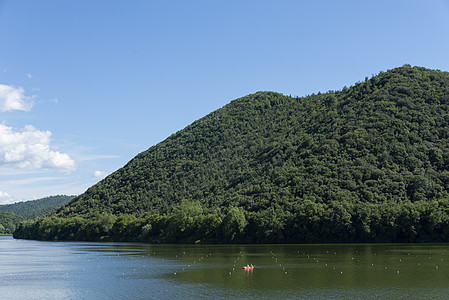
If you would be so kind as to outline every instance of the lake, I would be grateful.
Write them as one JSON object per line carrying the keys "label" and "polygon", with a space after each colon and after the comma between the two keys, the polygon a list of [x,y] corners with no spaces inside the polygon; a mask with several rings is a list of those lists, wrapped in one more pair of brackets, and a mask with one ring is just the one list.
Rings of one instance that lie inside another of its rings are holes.
{"label": "lake", "polygon": [[[211,299],[247,298],[268,299],[300,299],[322,298],[345,299],[351,298],[378,299],[392,298],[399,299],[426,299],[447,298],[449,294],[449,244],[334,244],[312,245],[156,245],[125,243],[47,242],[15,240],[11,237],[0,237],[0,299],[7,299]],[[256,266],[253,271],[244,271],[241,266],[251,264]]]}

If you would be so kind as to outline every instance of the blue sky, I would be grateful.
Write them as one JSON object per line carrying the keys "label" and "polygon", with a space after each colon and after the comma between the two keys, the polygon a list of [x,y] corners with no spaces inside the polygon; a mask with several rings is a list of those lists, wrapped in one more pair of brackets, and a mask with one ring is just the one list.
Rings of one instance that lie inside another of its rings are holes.
{"label": "blue sky", "polygon": [[60,194],[80,194],[106,175],[120,168],[136,155],[200,118],[237,98],[259,91],[269,90],[297,96],[340,89],[392,68],[408,64],[449,71],[449,0],[349,1],[209,1],[128,1],[0,0],[0,204],[33,199]]}

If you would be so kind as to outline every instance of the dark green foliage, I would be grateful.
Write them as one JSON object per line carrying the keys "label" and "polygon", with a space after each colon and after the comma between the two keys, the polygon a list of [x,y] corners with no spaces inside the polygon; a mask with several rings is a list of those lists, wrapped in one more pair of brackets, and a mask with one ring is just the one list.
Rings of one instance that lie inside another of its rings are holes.
{"label": "dark green foliage", "polygon": [[70,202],[48,218],[25,224],[16,232],[16,236],[46,239],[133,240],[169,242],[270,242],[429,241],[446,241],[449,233],[448,195],[449,185],[449,73],[405,65],[378,75],[343,90],[299,98],[294,98],[271,92],[259,92],[236,100],[201,119],[137,156],[126,165]]}
{"label": "dark green foliage", "polygon": [[57,196],[52,196],[40,199],[3,205],[0,205],[0,211],[8,212],[13,213],[22,217],[25,219],[33,219],[37,217],[42,216],[51,212],[56,209],[56,208],[65,204],[74,198],[74,196],[59,195]]}
{"label": "dark green foliage", "polygon": [[114,241],[135,241],[157,243],[177,242],[186,243],[200,242],[209,243],[294,243],[355,242],[444,242],[449,240],[449,199],[436,201],[405,202],[392,207],[389,203],[376,204],[370,203],[349,204],[336,202],[327,204],[307,201],[298,204],[290,211],[270,209],[254,212],[244,211],[240,208],[233,207],[225,214],[206,214],[195,211],[196,207],[183,213],[177,209],[174,213],[166,215],[153,215],[143,218],[137,218],[133,215],[113,215],[109,213],[67,217],[62,218],[53,216],[22,222],[14,232],[14,238],[53,240]]}
{"label": "dark green foliage", "polygon": [[3,234],[9,235],[13,233],[17,226],[22,220],[23,222],[23,218],[12,213],[0,211],[0,235]]}

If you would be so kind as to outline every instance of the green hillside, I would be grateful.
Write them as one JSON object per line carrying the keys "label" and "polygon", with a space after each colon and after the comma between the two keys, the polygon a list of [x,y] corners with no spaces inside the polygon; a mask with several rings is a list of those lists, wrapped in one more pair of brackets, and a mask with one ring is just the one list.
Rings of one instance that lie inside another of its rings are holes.
{"label": "green hillside", "polygon": [[12,234],[18,224],[24,220],[30,220],[47,214],[53,211],[58,207],[70,201],[75,196],[58,195],[60,196],[52,196],[40,199],[9,204],[4,205],[0,205],[0,234]]}
{"label": "green hillside", "polygon": [[0,211],[0,235],[11,235],[14,231],[17,225],[22,221],[23,221],[23,218],[11,213]]}
{"label": "green hillside", "polygon": [[52,196],[35,200],[19,202],[11,204],[0,205],[0,211],[13,213],[20,216],[24,219],[33,219],[37,217],[45,215],[51,212],[56,209],[56,208],[65,204],[74,198],[74,196],[59,195],[57,196]]}
{"label": "green hillside", "polygon": [[417,67],[403,66],[380,74],[343,90],[295,98],[272,92],[259,92],[233,101],[224,107],[206,116],[132,159],[128,164],[68,203],[51,216],[23,224],[14,234],[19,238],[97,240],[132,240],[154,242],[257,242],[391,242],[448,241],[449,234],[449,73]]}

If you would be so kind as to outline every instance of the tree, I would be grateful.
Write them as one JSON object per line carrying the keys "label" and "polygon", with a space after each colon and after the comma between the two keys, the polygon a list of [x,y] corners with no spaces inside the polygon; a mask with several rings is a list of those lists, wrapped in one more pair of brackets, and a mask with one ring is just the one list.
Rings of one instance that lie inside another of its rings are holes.
{"label": "tree", "polygon": [[223,236],[224,240],[232,242],[237,241],[240,236],[244,230],[247,224],[247,222],[244,211],[241,207],[230,207],[226,215],[223,220],[222,224],[222,228]]}

